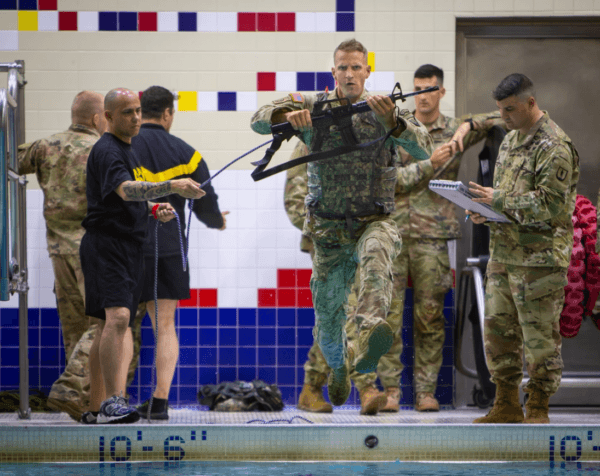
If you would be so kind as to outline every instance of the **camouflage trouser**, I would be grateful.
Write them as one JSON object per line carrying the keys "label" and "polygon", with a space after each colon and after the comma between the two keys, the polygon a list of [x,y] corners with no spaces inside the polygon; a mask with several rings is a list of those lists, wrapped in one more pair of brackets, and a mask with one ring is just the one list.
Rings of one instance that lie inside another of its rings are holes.
{"label": "camouflage trouser", "polygon": [[522,356],[524,347],[528,373],[530,379],[525,391],[529,392],[534,389],[538,389],[550,395],[554,394],[560,385],[563,365],[561,354],[561,337],[559,331],[559,319],[564,303],[564,287],[567,283],[566,268],[548,267],[526,267],[502,264],[491,260],[487,265],[485,297],[485,320],[484,333],[486,361],[494,382],[502,381],[511,385],[520,385],[523,375],[523,363]]}
{"label": "camouflage trouser", "polygon": [[[73,402],[80,408],[84,410],[88,408],[90,400],[89,354],[97,329],[97,323],[90,326],[78,341],[72,353],[72,357],[68,362],[63,372],[53,385],[48,398]],[[127,386],[129,386],[134,377],[139,360],[141,341],[141,324],[146,312],[145,303],[141,303],[138,308],[132,328],[134,351],[127,378]]]}
{"label": "camouflage trouser", "polygon": [[346,320],[345,307],[351,287],[355,279],[357,265],[360,265],[358,280],[358,297],[355,317],[358,332],[368,330],[386,317],[391,303],[392,289],[392,263],[401,249],[401,241],[395,223],[387,216],[378,216],[373,219],[353,222],[355,237],[351,237],[344,220],[330,220],[313,217],[306,227],[315,245],[315,254],[311,284],[316,323],[313,334],[330,368],[340,368],[344,363],[347,345],[345,328]]}
{"label": "camouflage trouser", "polygon": [[84,296],[85,298],[84,281],[79,255],[50,255],[55,279],[54,287],[56,296],[58,312],[61,326],[66,360],[68,362],[75,346],[89,326],[89,319],[85,314]]}

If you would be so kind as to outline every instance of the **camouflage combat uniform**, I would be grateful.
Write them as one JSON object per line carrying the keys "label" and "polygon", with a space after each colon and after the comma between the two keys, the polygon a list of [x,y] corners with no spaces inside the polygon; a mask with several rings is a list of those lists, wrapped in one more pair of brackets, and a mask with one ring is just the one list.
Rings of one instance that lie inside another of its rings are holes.
{"label": "camouflage combat uniform", "polygon": [[524,349],[530,379],[525,392],[541,391],[548,395],[554,394],[559,387],[563,367],[559,321],[564,302],[564,287],[567,283],[566,271],[570,261],[573,239],[572,215],[575,205],[579,166],[578,154],[569,137],[545,114],[524,137],[517,131],[512,131],[503,139],[496,164],[492,208],[510,218],[511,224],[488,222],[490,227],[490,260],[487,267],[485,298],[486,305],[484,335],[487,364],[494,382],[502,382],[512,386],[519,385],[523,376],[522,354]]}
{"label": "camouflage combat uniform", "polygon": [[[394,304],[387,322],[397,323],[400,330],[404,305],[404,299],[408,276],[412,279],[414,294],[413,322],[414,352],[414,393],[435,393],[439,373],[442,363],[442,350],[445,337],[443,310],[445,297],[453,282],[448,253],[447,241],[460,238],[460,228],[453,203],[428,189],[429,181],[433,179],[456,181],[463,152],[458,151],[452,159],[439,169],[427,168],[420,180],[405,182],[399,181],[396,190],[396,211],[393,216],[403,240],[403,250],[394,262],[395,282]],[[498,111],[488,113],[452,118],[440,114],[434,122],[425,125],[433,140],[435,148],[450,141],[459,126],[467,119],[473,119],[476,130],[468,133],[463,142],[465,150],[485,138],[493,126],[503,124]],[[381,364],[399,375],[403,367],[400,363],[399,356],[402,351],[401,339],[396,350],[398,358]],[[401,165],[406,167],[417,162],[406,150],[400,148]]]}
{"label": "camouflage combat uniform", "polygon": [[[347,356],[345,330],[346,314],[344,308],[359,264],[358,302],[355,315],[359,336],[384,320],[391,304],[392,286],[392,262],[401,250],[401,241],[395,224],[388,214],[394,210],[393,195],[397,174],[395,150],[398,145],[402,145],[426,162],[432,151],[430,138],[423,126],[416,121],[410,111],[401,111],[399,118],[406,128],[398,138],[391,136],[382,148],[380,142],[369,148],[321,161],[308,163],[308,194],[305,202],[311,218],[305,221],[303,233],[311,237],[315,246],[311,287],[316,321],[314,336],[329,366],[334,370],[342,367]],[[274,112],[307,109],[311,112],[318,97],[314,95],[306,96],[296,93],[262,107],[253,116],[251,124],[254,131],[265,134],[270,132],[271,117]],[[371,111],[352,116],[352,129],[361,144],[385,135],[385,130]],[[328,150],[343,144],[341,133],[333,125],[328,134],[320,134],[315,129],[301,135],[310,150]],[[322,98],[337,100],[337,89]],[[365,100],[368,93],[364,92],[359,100]]]}
{"label": "camouflage combat uniform", "polygon": [[[85,231],[81,223],[87,212],[86,187],[86,166],[89,152],[99,138],[97,130],[74,123],[68,130],[37,141],[19,146],[19,174],[35,173],[44,195],[44,215],[47,231],[46,238],[55,278],[54,285],[66,356],[67,368],[51,389],[50,398],[75,402],[79,407],[89,400],[89,381],[88,358],[95,327],[89,328],[89,319],[85,314],[84,298],[85,294],[83,276],[79,256],[79,245]],[[139,342],[134,350],[139,355]]]}

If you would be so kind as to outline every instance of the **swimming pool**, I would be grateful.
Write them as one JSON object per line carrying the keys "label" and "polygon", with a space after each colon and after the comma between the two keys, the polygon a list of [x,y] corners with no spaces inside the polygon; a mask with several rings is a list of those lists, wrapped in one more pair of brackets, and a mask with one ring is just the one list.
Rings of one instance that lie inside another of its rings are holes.
{"label": "swimming pool", "polygon": [[280,462],[268,463],[218,462],[207,462],[134,463],[108,463],[92,464],[64,463],[18,464],[0,465],[0,476],[121,476],[163,476],[167,475],[190,476],[415,476],[521,476],[525,474],[529,476],[558,476],[579,474],[600,475],[600,463],[570,463],[552,466],[548,463],[522,463],[518,462],[498,463],[378,463],[347,462],[343,463],[284,463]]}

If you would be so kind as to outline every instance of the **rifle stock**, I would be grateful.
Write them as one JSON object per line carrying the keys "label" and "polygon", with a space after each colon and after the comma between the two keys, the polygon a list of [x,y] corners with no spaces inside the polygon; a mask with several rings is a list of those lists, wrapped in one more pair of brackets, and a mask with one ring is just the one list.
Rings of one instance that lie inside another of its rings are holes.
{"label": "rifle stock", "polygon": [[[343,104],[337,107],[329,109],[320,114],[315,115],[311,115],[311,119],[314,125],[320,127],[328,127],[334,124],[334,118],[338,117],[351,116],[359,113],[368,112],[370,108],[365,100],[354,104]],[[398,82],[389,96],[394,103],[399,100],[404,102],[406,98],[439,90],[439,86],[435,86],[419,91],[404,94],[401,89]],[[300,133],[288,122],[284,122],[271,125],[271,132],[274,134],[283,134],[291,136]],[[393,93],[398,88],[400,92]]]}

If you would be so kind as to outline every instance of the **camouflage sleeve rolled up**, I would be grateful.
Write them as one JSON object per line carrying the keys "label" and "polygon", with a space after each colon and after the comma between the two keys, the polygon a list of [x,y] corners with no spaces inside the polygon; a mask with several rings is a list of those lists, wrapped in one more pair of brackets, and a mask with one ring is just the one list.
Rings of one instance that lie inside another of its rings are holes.
{"label": "camouflage sleeve rolled up", "polygon": [[573,174],[573,156],[570,149],[563,144],[558,144],[545,150],[541,150],[535,162],[536,168],[531,189],[522,192],[518,189],[509,193],[501,188],[493,191],[492,208],[514,219],[519,224],[531,224],[549,220],[562,211],[571,191],[571,178]]}
{"label": "camouflage sleeve rolled up", "polygon": [[493,112],[477,114],[473,115],[469,114],[459,118],[459,125],[466,121],[468,119],[472,119],[474,124],[475,130],[468,133],[465,137],[463,142],[465,150],[469,148],[485,138],[492,127],[497,125],[506,129],[505,122],[501,119],[499,111],[493,111]]}
{"label": "camouflage sleeve rolled up", "polygon": [[[311,113],[314,108],[314,104],[317,99],[315,95],[308,95],[297,93],[291,93],[284,97],[276,100],[271,103],[263,106],[255,112],[251,119],[251,127],[254,132],[265,135],[272,133],[270,128],[272,121],[272,116],[278,112],[290,112],[295,110],[308,109]],[[304,142],[310,143],[308,140]]]}
{"label": "camouflage sleeve rolled up", "polygon": [[389,140],[396,146],[401,146],[413,157],[417,160],[422,161],[428,160],[433,151],[433,141],[425,126],[415,119],[412,113],[406,109],[399,111],[398,119],[405,125],[405,129],[398,138],[391,136]]}
{"label": "camouflage sleeve rolled up", "polygon": [[[302,231],[305,217],[304,200],[308,193],[308,187],[307,164],[302,164],[288,170],[286,180],[284,196],[284,206],[287,214],[290,220],[295,227]],[[308,148],[303,142],[299,141],[296,146],[290,158],[292,160],[304,156],[308,154]]]}

